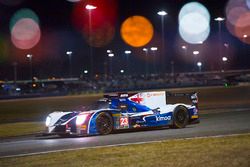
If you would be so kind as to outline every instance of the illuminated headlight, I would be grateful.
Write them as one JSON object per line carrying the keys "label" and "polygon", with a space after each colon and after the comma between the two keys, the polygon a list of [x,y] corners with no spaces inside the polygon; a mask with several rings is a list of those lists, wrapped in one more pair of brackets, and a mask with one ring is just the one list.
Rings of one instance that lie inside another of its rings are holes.
{"label": "illuminated headlight", "polygon": [[88,115],[86,114],[82,115],[78,115],[76,119],[76,125],[82,125],[85,121]]}
{"label": "illuminated headlight", "polygon": [[45,125],[48,126],[49,126],[49,125],[51,121],[51,117],[49,115],[46,119]]}

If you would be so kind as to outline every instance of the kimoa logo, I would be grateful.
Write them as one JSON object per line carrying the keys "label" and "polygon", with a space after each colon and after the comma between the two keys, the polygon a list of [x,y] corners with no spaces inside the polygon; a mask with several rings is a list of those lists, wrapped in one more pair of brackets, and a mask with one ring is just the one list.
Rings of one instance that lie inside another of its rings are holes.
{"label": "kimoa logo", "polygon": [[162,121],[167,120],[165,121],[171,120],[171,116],[166,116],[162,117],[160,116],[156,116],[156,121]]}

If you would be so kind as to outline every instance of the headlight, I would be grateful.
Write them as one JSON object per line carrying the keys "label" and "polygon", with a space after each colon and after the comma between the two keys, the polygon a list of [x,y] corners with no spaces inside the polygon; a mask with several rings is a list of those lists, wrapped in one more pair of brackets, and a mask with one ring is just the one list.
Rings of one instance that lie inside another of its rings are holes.
{"label": "headlight", "polygon": [[84,115],[78,115],[76,119],[76,125],[82,125],[85,121],[88,115],[86,114],[82,114]]}
{"label": "headlight", "polygon": [[48,126],[49,126],[49,125],[51,121],[51,117],[49,115],[46,119],[45,125]]}

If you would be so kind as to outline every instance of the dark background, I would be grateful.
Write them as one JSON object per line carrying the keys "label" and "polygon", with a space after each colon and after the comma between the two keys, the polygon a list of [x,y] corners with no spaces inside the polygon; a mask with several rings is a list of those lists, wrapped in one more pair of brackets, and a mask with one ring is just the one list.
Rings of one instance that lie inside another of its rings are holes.
{"label": "dark background", "polygon": [[[29,79],[29,64],[26,55],[33,54],[33,74],[39,78],[58,77],[68,77],[69,62],[66,53],[67,50],[73,50],[72,60],[74,77],[79,77],[83,70],[90,68],[89,61],[89,46],[81,32],[74,27],[72,23],[72,12],[76,4],[63,0],[23,0],[21,3],[14,6],[0,4],[0,43],[5,46],[4,51],[0,51],[1,56],[0,63],[0,80],[13,80],[13,62],[17,62],[18,74],[18,79]],[[126,69],[126,62],[124,50],[128,49],[132,51],[130,58],[130,70],[135,74],[143,73],[144,67],[144,63],[142,47],[138,48],[133,48],[125,43],[121,38],[120,33],[120,27],[123,21],[128,17],[134,15],[140,15],[144,16],[150,20],[154,27],[154,37],[145,47],[157,46],[160,45],[161,33],[161,20],[157,13],[160,10],[166,10],[168,14],[165,19],[165,31],[166,53],[165,62],[158,62],[158,65],[164,65],[167,73],[171,71],[170,61],[175,61],[175,71],[180,72],[189,72],[197,70],[190,56],[191,61],[183,58],[183,53],[178,42],[181,41],[178,32],[178,13],[183,5],[192,1],[182,0],[117,0],[117,4],[109,4],[112,5],[117,5],[117,15],[115,25],[115,35],[112,41],[105,46],[98,48],[93,48],[94,62],[94,74],[104,74],[109,65],[106,49],[112,49],[115,54],[113,61],[113,71],[118,74],[121,69]],[[15,47],[11,42],[9,26],[9,22],[13,14],[21,8],[28,8],[34,11],[38,16],[40,20],[41,38],[39,42],[34,48],[27,50],[22,50]],[[200,59],[204,64],[204,70],[218,70],[220,65],[218,59],[218,23],[214,21],[214,18],[220,16],[225,17],[225,12],[226,0],[198,0],[209,10],[211,17],[211,31],[207,40],[201,45],[190,45],[190,49],[187,55],[192,56],[192,50],[201,50],[201,55]],[[245,69],[250,67],[250,59],[246,52],[249,50],[249,45],[245,44],[230,34],[222,22],[222,43],[229,43],[229,51],[223,50],[223,54],[229,57],[230,61],[228,69]],[[153,63],[148,62],[150,66]]]}

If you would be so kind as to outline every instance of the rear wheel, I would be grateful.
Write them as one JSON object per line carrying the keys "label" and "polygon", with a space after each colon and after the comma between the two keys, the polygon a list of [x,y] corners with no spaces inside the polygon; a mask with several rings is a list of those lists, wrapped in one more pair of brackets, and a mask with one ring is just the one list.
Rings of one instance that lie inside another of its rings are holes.
{"label": "rear wheel", "polygon": [[173,116],[173,127],[176,128],[183,128],[187,125],[189,118],[188,111],[186,107],[182,106],[177,106],[174,111]]}
{"label": "rear wheel", "polygon": [[113,128],[113,121],[111,116],[110,115],[110,114],[104,112],[100,113],[97,117],[96,122],[97,131],[102,135],[110,134],[112,132]]}

